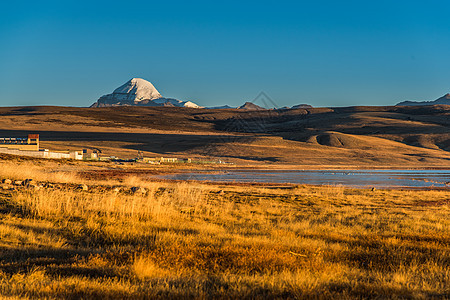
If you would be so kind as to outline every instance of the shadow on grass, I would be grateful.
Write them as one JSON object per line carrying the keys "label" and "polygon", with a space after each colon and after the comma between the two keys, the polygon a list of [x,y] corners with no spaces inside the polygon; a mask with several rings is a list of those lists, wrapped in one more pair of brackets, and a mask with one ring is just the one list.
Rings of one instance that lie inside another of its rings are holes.
{"label": "shadow on grass", "polygon": [[[312,239],[325,241],[327,243],[334,243],[347,245],[347,250],[329,255],[325,255],[325,259],[335,262],[340,262],[348,265],[351,267],[366,270],[378,270],[384,272],[392,272],[396,271],[402,266],[407,266],[411,264],[424,264],[433,260],[440,259],[440,264],[450,266],[450,257],[443,255],[446,250],[437,248],[435,243],[445,245],[445,236],[444,241],[440,241],[439,236],[432,240],[430,237],[410,236],[405,236],[381,235],[376,237],[360,236],[356,236],[343,238],[333,237],[322,234],[308,234],[301,237]],[[406,244],[408,245],[397,245],[385,243],[385,239],[394,238],[405,239],[411,242],[416,242],[416,245]],[[430,247],[418,244],[424,241],[429,242],[434,242]]]}

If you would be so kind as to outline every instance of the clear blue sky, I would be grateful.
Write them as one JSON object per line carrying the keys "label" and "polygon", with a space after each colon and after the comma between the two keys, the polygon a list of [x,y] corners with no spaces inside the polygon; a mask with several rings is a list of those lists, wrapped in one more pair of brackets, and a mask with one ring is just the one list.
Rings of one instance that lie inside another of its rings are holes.
{"label": "clear blue sky", "polygon": [[201,105],[210,106],[226,104],[237,105],[252,99],[261,91],[266,92],[278,106],[308,103],[317,106],[390,105],[403,100],[433,100],[450,91],[450,1],[260,1],[254,2],[228,1],[0,1],[0,106],[27,105],[52,105],[87,106],[133,77],[141,77],[152,82],[164,96],[193,101]]}

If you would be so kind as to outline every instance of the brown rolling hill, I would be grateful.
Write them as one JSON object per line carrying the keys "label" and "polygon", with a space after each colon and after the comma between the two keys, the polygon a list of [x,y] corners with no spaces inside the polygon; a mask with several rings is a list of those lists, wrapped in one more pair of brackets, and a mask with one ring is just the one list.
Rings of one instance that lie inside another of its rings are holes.
{"label": "brown rolling hill", "polygon": [[135,157],[139,149],[147,156],[167,156],[218,159],[239,164],[298,166],[342,166],[369,167],[373,166],[420,167],[450,167],[450,106],[444,105],[429,106],[356,107],[336,108],[314,108],[279,110],[202,109],[167,107],[115,107],[93,108],[55,107],[0,107],[0,137],[20,137],[32,132],[41,134],[41,147],[57,150],[72,150],[85,148],[98,149],[104,154],[127,158]]}

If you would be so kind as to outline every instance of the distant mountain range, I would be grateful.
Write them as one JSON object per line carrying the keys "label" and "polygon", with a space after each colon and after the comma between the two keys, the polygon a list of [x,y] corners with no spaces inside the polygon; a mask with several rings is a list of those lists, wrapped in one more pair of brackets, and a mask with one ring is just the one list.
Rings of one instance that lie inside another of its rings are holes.
{"label": "distant mountain range", "polygon": [[[227,105],[212,107],[202,107],[191,101],[184,101],[176,99],[163,97],[153,85],[153,84],[146,80],[141,78],[133,78],[113,91],[113,93],[104,95],[89,107],[100,107],[123,106],[148,106],[171,107],[203,108],[216,109],[229,109],[252,110],[266,110],[266,108],[259,106],[251,102],[247,102],[238,107],[232,107]],[[292,107],[284,107],[279,109],[301,109],[312,108],[312,106],[307,104],[300,104]]]}
{"label": "distant mountain range", "polygon": [[433,101],[404,101],[397,104],[395,105],[398,106],[417,106],[436,105],[450,105],[450,93],[447,94]]}

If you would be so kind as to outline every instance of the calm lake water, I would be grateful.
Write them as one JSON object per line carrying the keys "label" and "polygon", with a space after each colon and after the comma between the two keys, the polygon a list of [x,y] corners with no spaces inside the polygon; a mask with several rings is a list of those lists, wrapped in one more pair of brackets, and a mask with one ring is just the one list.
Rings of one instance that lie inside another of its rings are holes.
{"label": "calm lake water", "polygon": [[230,171],[206,171],[165,175],[158,177],[160,178],[178,180],[191,180],[223,182],[287,183],[321,185],[330,185],[354,187],[450,187],[450,170],[275,170],[232,170]]}

